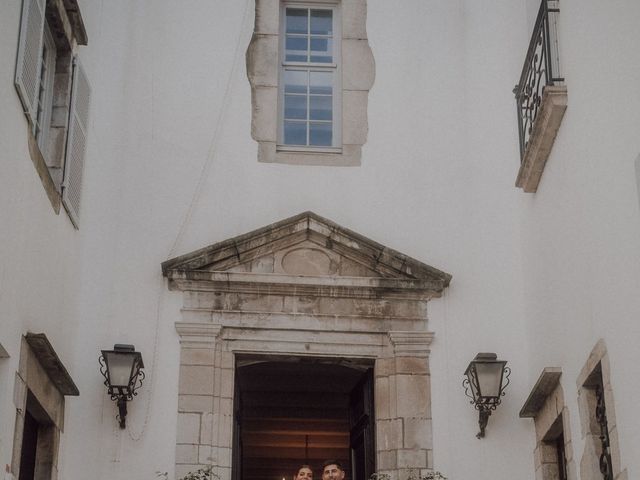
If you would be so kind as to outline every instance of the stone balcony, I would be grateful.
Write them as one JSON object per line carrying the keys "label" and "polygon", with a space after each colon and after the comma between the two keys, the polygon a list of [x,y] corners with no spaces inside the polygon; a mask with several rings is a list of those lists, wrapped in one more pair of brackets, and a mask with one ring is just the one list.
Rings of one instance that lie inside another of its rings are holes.
{"label": "stone balcony", "polygon": [[535,193],[539,183],[547,160],[549,156],[567,106],[567,88],[563,86],[547,86],[543,92],[540,108],[527,143],[516,180],[516,186],[528,193]]}
{"label": "stone balcony", "polygon": [[557,29],[557,23],[559,11],[558,2],[553,0],[542,0],[518,84],[514,89],[517,105],[521,163],[515,185],[528,193],[536,192],[546,163],[551,151],[567,106],[567,89],[564,85],[564,79],[560,74],[559,51]]}

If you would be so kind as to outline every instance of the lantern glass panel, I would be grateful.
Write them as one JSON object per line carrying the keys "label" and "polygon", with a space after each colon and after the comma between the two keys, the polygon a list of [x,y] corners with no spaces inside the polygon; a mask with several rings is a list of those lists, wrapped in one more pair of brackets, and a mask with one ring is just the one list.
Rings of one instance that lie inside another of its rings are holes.
{"label": "lantern glass panel", "polygon": [[480,390],[479,394],[483,397],[492,397],[496,398],[499,397],[503,370],[503,362],[495,362],[487,363],[477,362],[475,366],[479,388]]}
{"label": "lantern glass panel", "polygon": [[474,400],[478,400],[477,377],[475,370],[474,365],[472,365],[468,368],[467,372],[467,376],[472,395]]}
{"label": "lantern glass panel", "polygon": [[106,361],[109,373],[109,379],[111,387],[128,387],[131,376],[133,364],[135,360],[135,355],[118,353],[116,352],[105,352]]}

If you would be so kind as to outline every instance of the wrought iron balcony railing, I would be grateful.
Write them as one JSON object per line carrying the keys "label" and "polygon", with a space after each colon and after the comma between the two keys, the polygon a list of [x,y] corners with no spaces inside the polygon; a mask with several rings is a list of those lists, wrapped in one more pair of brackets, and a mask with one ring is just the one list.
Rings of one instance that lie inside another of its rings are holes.
{"label": "wrought iron balcony railing", "polygon": [[542,0],[520,78],[519,82],[513,90],[516,98],[517,106],[521,162],[524,157],[528,142],[537,116],[541,106],[543,92],[546,86],[561,84],[564,80],[560,75],[558,48],[556,30],[556,17],[559,11],[557,0]]}

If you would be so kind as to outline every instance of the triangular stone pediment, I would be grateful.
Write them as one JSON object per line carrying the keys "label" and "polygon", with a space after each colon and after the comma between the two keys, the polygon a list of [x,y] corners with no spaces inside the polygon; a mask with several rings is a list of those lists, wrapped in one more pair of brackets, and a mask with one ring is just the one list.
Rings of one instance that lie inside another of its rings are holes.
{"label": "triangular stone pediment", "polygon": [[311,212],[305,212],[298,215],[250,232],[212,245],[162,263],[163,274],[170,279],[187,278],[214,278],[209,275],[224,272],[230,275],[255,274],[263,280],[270,275],[318,278],[326,277],[339,278],[383,279],[408,281],[415,287],[420,283],[433,292],[439,293],[450,283],[451,275],[382,245]]}

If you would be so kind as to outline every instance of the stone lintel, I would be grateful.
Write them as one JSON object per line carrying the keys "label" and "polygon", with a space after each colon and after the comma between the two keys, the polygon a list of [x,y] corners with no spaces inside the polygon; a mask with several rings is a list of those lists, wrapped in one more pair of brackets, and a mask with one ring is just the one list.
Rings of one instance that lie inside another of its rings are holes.
{"label": "stone lintel", "polygon": [[584,386],[589,386],[590,382],[589,381],[600,362],[603,369],[602,374],[603,382],[606,384],[609,377],[608,365],[608,361],[603,362],[607,356],[607,349],[603,339],[600,338],[592,350],[586,362],[576,380],[577,387],[580,388]]}
{"label": "stone lintel", "polygon": [[528,193],[535,193],[554,142],[567,106],[567,88],[563,86],[547,86],[544,90],[540,108],[529,139],[516,181],[516,186],[521,188]]}
{"label": "stone lintel", "polygon": [[385,348],[384,333],[363,333],[344,331],[329,332],[325,331],[260,328],[255,326],[249,328],[225,326],[222,336],[229,348],[234,354],[253,355],[289,355],[318,357],[360,359],[375,359],[381,356]]}
{"label": "stone lintel", "polygon": [[170,281],[169,286],[172,290],[189,291],[212,291],[246,293],[252,294],[293,295],[353,298],[388,298],[418,300],[426,300],[439,296],[444,287],[441,281],[424,279],[385,278],[379,277],[310,276],[237,272],[181,271],[173,270],[167,274]]}
{"label": "stone lintel", "polygon": [[519,413],[520,418],[535,418],[540,410],[543,406],[547,398],[554,390],[558,384],[562,372],[560,367],[545,367],[542,372]]}
{"label": "stone lintel", "polygon": [[397,331],[396,331],[390,331],[388,334],[390,341],[394,348],[395,356],[428,357],[430,352],[429,347],[433,340],[434,336],[434,332]]}
{"label": "stone lintel", "polygon": [[208,345],[214,345],[223,327],[219,324],[192,322],[175,322],[176,331],[180,336],[180,343],[183,344],[183,347],[187,344],[200,347]]}
{"label": "stone lintel", "polygon": [[56,387],[62,395],[73,396],[79,396],[79,391],[68,372],[44,333],[27,333],[25,336],[26,341],[29,345],[38,361],[51,381]]}
{"label": "stone lintel", "polygon": [[78,0],[56,0],[63,5],[63,9],[58,9],[64,11],[76,41],[80,45],[87,45],[88,41],[88,36],[84,24],[78,3]]}

